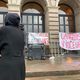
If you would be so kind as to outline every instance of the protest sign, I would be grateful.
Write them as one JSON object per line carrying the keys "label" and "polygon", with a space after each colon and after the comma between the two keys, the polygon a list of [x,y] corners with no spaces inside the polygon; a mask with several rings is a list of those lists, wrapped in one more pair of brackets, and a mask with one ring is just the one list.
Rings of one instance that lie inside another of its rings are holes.
{"label": "protest sign", "polygon": [[60,31],[59,36],[60,47],[67,50],[80,50],[80,33],[65,33],[61,32]]}
{"label": "protest sign", "polygon": [[28,38],[28,43],[31,44],[40,44],[49,45],[48,33],[29,33]]}

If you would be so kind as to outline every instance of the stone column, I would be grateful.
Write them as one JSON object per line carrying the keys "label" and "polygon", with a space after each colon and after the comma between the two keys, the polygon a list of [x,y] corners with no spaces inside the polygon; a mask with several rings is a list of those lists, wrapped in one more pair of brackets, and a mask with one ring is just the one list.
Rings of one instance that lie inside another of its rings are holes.
{"label": "stone column", "polygon": [[[76,8],[74,14],[75,12],[74,16],[75,14],[75,26],[76,32],[79,32],[80,34],[80,8],[77,9]],[[80,50],[79,50],[76,52],[80,54]]]}
{"label": "stone column", "polygon": [[20,15],[20,4],[21,0],[8,0],[8,12],[17,13]]}
{"label": "stone column", "polygon": [[52,41],[50,42],[55,41],[59,39],[58,34],[59,36],[59,26],[58,13],[58,7],[53,7],[55,8],[51,7],[48,9],[48,17],[49,15],[48,22],[49,31],[50,37],[50,41]]}
{"label": "stone column", "polygon": [[75,24],[76,22],[75,26],[76,32],[80,32],[80,7],[79,9],[75,9],[75,15],[74,13],[75,17]]}
{"label": "stone column", "polygon": [[[59,0],[47,0],[48,2],[48,25],[49,35],[50,47],[51,53],[53,48],[54,48],[54,44],[53,46],[52,43],[58,41],[59,39],[59,23],[58,10],[58,6],[57,5]],[[57,53],[55,48],[53,51],[53,53]],[[56,46],[56,45],[55,44],[55,46]]]}
{"label": "stone column", "polygon": [[47,22],[48,26],[48,30],[50,35],[50,40],[51,42],[55,41],[59,39],[59,35],[58,37],[59,33],[59,23],[58,10],[58,4],[59,0],[47,0],[47,9],[48,7],[47,13],[48,19],[47,17],[48,21],[47,19],[48,24]]}

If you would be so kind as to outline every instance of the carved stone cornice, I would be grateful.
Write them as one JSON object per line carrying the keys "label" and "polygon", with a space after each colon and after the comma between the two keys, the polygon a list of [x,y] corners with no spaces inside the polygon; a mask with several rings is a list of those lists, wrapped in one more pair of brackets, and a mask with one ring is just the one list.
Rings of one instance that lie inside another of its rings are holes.
{"label": "carved stone cornice", "polygon": [[45,7],[50,8],[57,8],[58,10],[59,6],[58,7],[59,0],[46,0],[47,2],[47,6]]}

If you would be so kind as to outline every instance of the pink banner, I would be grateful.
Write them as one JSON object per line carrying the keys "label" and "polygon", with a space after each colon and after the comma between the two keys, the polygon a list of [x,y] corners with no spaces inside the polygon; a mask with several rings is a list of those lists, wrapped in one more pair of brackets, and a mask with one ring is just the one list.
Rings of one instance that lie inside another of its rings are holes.
{"label": "pink banner", "polygon": [[60,46],[61,47],[67,50],[80,50],[80,33],[64,33],[60,32],[59,34],[59,38]]}

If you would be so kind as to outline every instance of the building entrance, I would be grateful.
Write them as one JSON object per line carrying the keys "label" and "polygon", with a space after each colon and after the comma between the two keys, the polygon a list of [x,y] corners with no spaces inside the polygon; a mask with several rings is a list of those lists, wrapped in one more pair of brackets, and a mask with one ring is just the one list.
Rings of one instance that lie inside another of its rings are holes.
{"label": "building entrance", "polygon": [[[26,46],[28,50],[28,54],[27,57],[31,57],[34,59],[42,59],[39,57],[43,55],[41,54],[44,54],[44,50],[42,49],[45,47],[42,48],[43,45],[39,44],[41,45],[34,45],[36,44],[33,45],[29,44],[28,41],[28,34],[32,32],[33,33],[41,33],[45,32],[44,23],[44,15],[39,13],[22,13],[21,18],[21,22],[24,26],[24,30],[25,38]],[[31,49],[30,47],[31,45]],[[35,46],[36,46],[36,47],[35,48]],[[31,55],[32,56],[30,56],[30,55]]]}
{"label": "building entrance", "polygon": [[21,18],[21,22],[24,26],[24,30],[25,36],[26,44],[28,44],[28,33],[31,32],[39,33],[40,31],[40,33],[45,31],[44,24],[44,15],[43,14],[35,13],[22,13]]}

